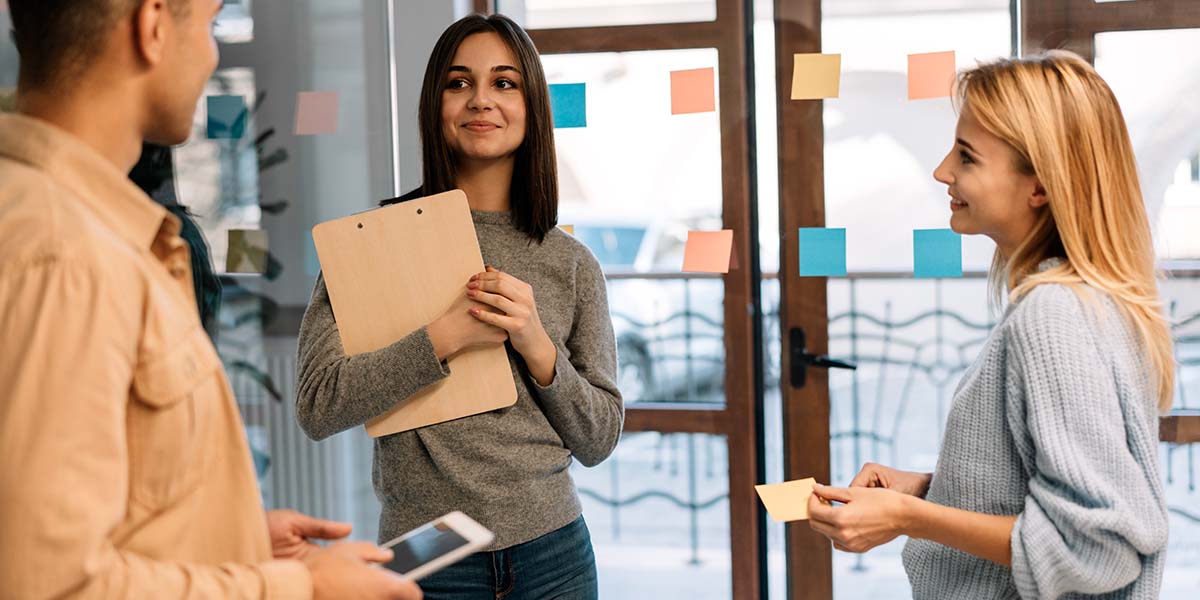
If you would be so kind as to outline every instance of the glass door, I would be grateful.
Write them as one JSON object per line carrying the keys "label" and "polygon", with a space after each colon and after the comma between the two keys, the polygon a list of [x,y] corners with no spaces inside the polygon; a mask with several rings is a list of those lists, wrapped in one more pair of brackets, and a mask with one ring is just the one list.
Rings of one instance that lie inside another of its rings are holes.
{"label": "glass door", "polygon": [[[865,462],[877,462],[908,470],[932,472],[952,391],[990,330],[985,279],[994,246],[985,238],[962,239],[963,277],[940,279],[914,278],[914,231],[949,227],[944,187],[931,176],[952,143],[956,117],[949,97],[909,101],[907,90],[908,54],[954,51],[957,68],[1014,53],[1014,28],[1009,0],[937,3],[918,0],[858,1],[776,1],[775,6],[779,160],[780,268],[779,325],[769,331],[783,356],[778,380],[768,384],[781,386],[782,481],[811,477],[835,485],[847,485]],[[772,573],[772,590],[794,599],[856,599],[906,597],[909,584],[899,561],[903,538],[862,555],[834,552],[828,541],[801,522],[768,528],[770,539],[784,539],[786,582]],[[795,54],[840,54],[840,87],[837,97],[824,100],[791,100]],[[800,276],[813,254],[804,252],[802,236],[844,235],[844,243],[818,257],[844,260],[845,273],[827,277]],[[855,369],[813,368],[821,355],[852,365]]]}

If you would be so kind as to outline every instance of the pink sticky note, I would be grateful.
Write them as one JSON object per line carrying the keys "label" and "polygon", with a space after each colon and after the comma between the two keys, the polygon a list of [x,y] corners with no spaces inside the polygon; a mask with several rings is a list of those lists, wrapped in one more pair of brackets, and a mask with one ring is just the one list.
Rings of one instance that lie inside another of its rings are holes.
{"label": "pink sticky note", "polygon": [[715,70],[710,67],[706,68],[676,71],[671,71],[671,114],[681,114],[711,112],[716,111],[715,96]]}
{"label": "pink sticky note", "polygon": [[295,129],[295,135],[312,135],[335,134],[338,128],[338,107],[339,101],[337,92],[301,92],[298,94]]}
{"label": "pink sticky note", "polygon": [[909,100],[946,97],[950,96],[955,76],[955,51],[919,54],[909,54],[908,59],[908,96]]}
{"label": "pink sticky note", "polygon": [[685,249],[683,271],[688,272],[721,273],[728,273],[730,268],[733,236],[733,230],[723,230],[719,231],[689,231]]}

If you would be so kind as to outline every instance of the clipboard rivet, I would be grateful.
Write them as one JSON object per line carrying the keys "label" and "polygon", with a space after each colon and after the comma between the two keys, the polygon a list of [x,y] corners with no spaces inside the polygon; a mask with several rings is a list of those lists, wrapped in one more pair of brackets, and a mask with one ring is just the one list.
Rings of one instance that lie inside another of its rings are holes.
{"label": "clipboard rivet", "polygon": [[423,209],[417,209],[417,213],[418,215],[423,214]]}
{"label": "clipboard rivet", "polygon": [[357,225],[358,229],[362,229],[363,228],[363,224],[362,223],[358,223]]}

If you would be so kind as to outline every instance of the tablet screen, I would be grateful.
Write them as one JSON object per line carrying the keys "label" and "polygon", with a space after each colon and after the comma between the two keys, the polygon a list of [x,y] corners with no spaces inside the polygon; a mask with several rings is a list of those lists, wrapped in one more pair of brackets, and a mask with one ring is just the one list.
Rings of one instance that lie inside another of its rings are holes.
{"label": "tablet screen", "polygon": [[468,544],[467,540],[448,526],[439,521],[422,526],[410,536],[391,547],[394,553],[394,559],[385,565],[390,569],[402,574],[406,574],[423,565],[445,554]]}

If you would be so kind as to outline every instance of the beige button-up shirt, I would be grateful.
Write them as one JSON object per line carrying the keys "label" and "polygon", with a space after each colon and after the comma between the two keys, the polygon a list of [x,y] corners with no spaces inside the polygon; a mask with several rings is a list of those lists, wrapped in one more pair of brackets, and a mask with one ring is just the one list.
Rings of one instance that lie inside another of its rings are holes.
{"label": "beige button-up shirt", "polygon": [[310,598],[313,586],[307,569],[300,562],[272,560],[266,521],[239,412],[217,355],[197,317],[187,246],[178,235],[179,221],[149,199],[107,160],[68,133],[41,121],[18,115],[0,115],[0,598]]}

